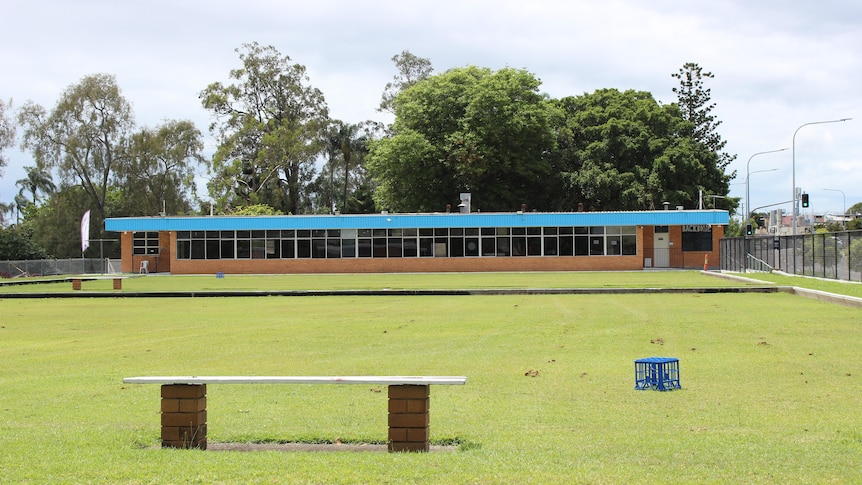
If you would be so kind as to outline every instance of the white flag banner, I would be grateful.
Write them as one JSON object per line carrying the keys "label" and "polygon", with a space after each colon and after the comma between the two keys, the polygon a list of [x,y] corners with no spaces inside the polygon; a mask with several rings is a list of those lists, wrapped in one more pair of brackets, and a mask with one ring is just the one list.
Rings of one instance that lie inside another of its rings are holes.
{"label": "white flag banner", "polygon": [[90,212],[89,210],[84,213],[81,222],[81,242],[82,254],[89,247],[90,219]]}

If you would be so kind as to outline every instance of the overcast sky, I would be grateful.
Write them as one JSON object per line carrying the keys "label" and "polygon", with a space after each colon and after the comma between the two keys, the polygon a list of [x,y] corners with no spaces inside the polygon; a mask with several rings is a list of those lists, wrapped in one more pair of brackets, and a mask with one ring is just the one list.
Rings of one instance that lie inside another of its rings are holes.
{"label": "overcast sky", "polygon": [[[307,69],[312,85],[324,92],[332,117],[354,123],[368,119],[391,121],[376,111],[385,84],[396,74],[391,58],[405,49],[431,60],[436,72],[471,65],[496,69],[510,67],[527,69],[542,81],[542,91],[555,98],[592,92],[602,88],[646,90],[662,103],[676,102],[674,73],[686,62],[695,62],[716,76],[708,82],[727,152],[737,155],[730,196],[744,197],[748,160],[752,208],[791,200],[794,157],[796,185],[809,193],[815,212],[838,212],[862,199],[862,9],[862,2],[839,0],[766,0],[691,2],[660,0],[524,0],[348,1],[209,0],[157,1],[12,0],[4,2],[0,46],[0,99],[12,99],[16,108],[29,99],[51,110],[62,92],[88,74],[114,74],[124,96],[132,103],[138,125],[152,127],[167,119],[190,119],[207,135],[210,153],[214,144],[207,130],[211,117],[201,106],[197,93],[214,81],[229,82],[228,71],[241,65],[235,50],[244,43],[270,45]],[[5,151],[11,161],[0,181],[0,201],[10,202],[17,191],[14,182],[24,176],[23,166],[35,164],[30,155],[15,148]],[[802,124],[853,117],[847,122],[806,126]],[[786,147],[785,152],[753,155]]]}

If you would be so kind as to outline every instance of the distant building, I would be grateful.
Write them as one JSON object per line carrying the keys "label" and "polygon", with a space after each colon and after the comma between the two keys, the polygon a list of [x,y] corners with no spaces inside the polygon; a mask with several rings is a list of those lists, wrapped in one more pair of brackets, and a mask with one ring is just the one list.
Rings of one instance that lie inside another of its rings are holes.
{"label": "distant building", "polygon": [[255,274],[316,273],[544,271],[615,270],[638,270],[651,267],[700,268],[719,265],[719,243],[729,218],[727,210],[666,210],[637,212],[505,213],[448,213],[348,215],[156,217],[107,218],[105,230],[121,233],[122,272],[136,272],[145,264],[149,272],[169,272],[175,274]]}

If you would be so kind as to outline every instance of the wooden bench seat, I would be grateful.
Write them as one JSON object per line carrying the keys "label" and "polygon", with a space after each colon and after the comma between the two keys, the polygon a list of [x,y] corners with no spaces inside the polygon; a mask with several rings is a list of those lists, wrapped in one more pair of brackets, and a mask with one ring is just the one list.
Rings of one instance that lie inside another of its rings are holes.
{"label": "wooden bench seat", "polygon": [[428,427],[429,421],[430,385],[464,385],[467,377],[459,376],[146,376],[125,378],[123,382],[129,384],[161,384],[161,439],[163,447],[206,449],[206,384],[359,384],[388,386],[388,451],[428,451],[430,447]]}

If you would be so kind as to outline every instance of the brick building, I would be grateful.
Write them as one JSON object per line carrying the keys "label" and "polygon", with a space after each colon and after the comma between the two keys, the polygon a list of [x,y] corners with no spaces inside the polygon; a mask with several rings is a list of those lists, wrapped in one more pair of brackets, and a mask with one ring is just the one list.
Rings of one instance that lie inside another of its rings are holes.
{"label": "brick building", "polygon": [[149,272],[169,272],[175,274],[245,274],[401,272],[637,270],[648,267],[697,268],[718,263],[719,244],[729,217],[726,210],[666,210],[633,212],[507,213],[454,213],[342,215],[150,217],[112,218],[105,221],[106,230],[121,233],[122,272],[138,272],[145,264]]}

